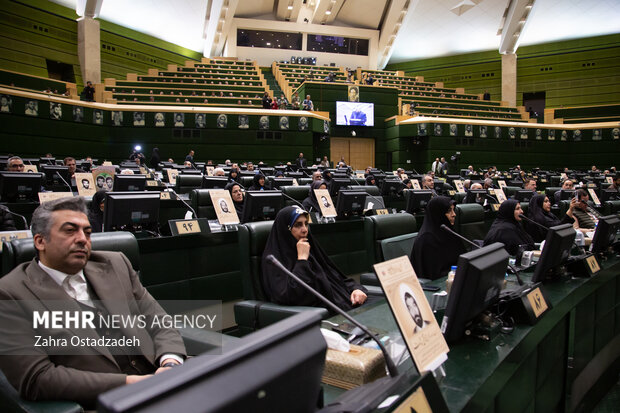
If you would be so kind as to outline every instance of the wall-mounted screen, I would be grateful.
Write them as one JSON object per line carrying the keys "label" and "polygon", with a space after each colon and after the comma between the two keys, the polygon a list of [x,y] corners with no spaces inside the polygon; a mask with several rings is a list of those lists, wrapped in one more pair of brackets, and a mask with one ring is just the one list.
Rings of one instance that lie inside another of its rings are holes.
{"label": "wall-mounted screen", "polygon": [[336,124],[344,126],[374,126],[374,104],[372,103],[337,101],[336,112]]}

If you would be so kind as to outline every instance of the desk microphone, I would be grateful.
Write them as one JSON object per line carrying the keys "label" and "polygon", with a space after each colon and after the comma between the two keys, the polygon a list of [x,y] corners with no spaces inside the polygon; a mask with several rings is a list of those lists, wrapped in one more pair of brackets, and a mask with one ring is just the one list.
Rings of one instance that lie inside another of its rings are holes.
{"label": "desk microphone", "polygon": [[[442,224],[440,228],[448,232],[466,242],[478,249],[482,248],[482,247],[473,242],[454,231],[444,224]],[[520,277],[519,272],[512,264],[508,263],[508,267],[512,272],[515,276],[519,285],[525,285]]]}
{"label": "desk microphone", "polygon": [[305,207],[297,200],[286,194],[282,191],[281,190],[281,194],[286,198],[292,201],[297,205],[300,206],[304,211],[305,209]]}
{"label": "desk microphone", "polygon": [[56,174],[69,189],[69,192],[73,193],[72,187],[69,184],[62,176],[57,170],[56,173]]}
{"label": "desk microphone", "polygon": [[306,290],[310,292],[332,310],[341,315],[358,327],[374,340],[382,351],[389,374],[392,378],[396,377],[400,374],[384,346],[382,342],[362,324],[360,323],[321,294],[302,280],[296,275],[283,266],[278,259],[271,254],[270,254],[265,258],[268,262],[277,267],[302,286]]}
{"label": "desk microphone", "polygon": [[168,188],[168,192],[169,192],[173,193],[176,197],[176,199],[181,201],[193,214],[194,218],[198,218],[196,213],[194,209],[184,200],[172,189],[170,188]]}
{"label": "desk microphone", "polygon": [[[520,214],[519,217],[545,230],[546,231],[548,231],[550,228],[539,223],[524,215],[525,214]],[[573,241],[573,245],[577,247],[579,250],[583,252],[583,248],[579,246],[576,242],[577,241]]]}
{"label": "desk microphone", "polygon": [[17,217],[21,218],[23,221],[25,226],[25,230],[28,230],[29,228],[27,221],[27,220],[25,217],[25,216],[15,213],[9,210],[8,207],[4,207],[3,209],[10,214]]}

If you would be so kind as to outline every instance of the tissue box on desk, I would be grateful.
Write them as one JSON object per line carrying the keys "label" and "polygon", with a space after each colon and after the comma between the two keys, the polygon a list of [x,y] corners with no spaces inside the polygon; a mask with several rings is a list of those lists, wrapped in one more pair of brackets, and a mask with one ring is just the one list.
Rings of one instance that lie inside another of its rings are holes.
{"label": "tissue box on desk", "polygon": [[348,390],[373,381],[386,375],[385,364],[381,350],[352,345],[350,352],[345,352],[329,349],[327,350],[326,359],[322,380],[324,383]]}

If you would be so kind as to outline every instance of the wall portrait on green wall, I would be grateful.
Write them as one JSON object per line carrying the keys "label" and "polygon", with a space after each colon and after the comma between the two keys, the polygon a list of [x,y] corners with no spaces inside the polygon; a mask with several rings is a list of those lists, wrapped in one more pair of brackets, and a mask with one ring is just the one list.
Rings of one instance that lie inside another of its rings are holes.
{"label": "wall portrait on green wall", "polygon": [[111,118],[113,126],[122,126],[123,116],[123,112],[119,111],[112,111],[111,114]]}
{"label": "wall portrait on green wall", "polygon": [[228,121],[227,120],[227,115],[225,114],[219,114],[216,122],[218,128],[227,128]]}
{"label": "wall portrait on green wall", "polygon": [[288,130],[289,128],[289,120],[288,116],[281,116],[279,119],[280,130]]}
{"label": "wall portrait on green wall", "polygon": [[206,123],[205,120],[205,115],[201,113],[197,113],[195,119],[195,127],[198,128],[205,128]]}
{"label": "wall portrait on green wall", "polygon": [[449,132],[450,136],[456,136],[457,134],[457,125],[455,124],[450,124],[449,127]]}
{"label": "wall portrait on green wall", "polygon": [[133,126],[145,126],[145,117],[144,112],[134,112],[133,115]]}
{"label": "wall portrait on green wall", "polygon": [[157,112],[154,116],[154,123],[155,127],[164,127],[165,125],[165,117],[163,113],[161,112]]}
{"label": "wall portrait on green wall", "polygon": [[241,129],[248,129],[249,127],[249,119],[248,115],[242,114],[238,116],[238,127]]}
{"label": "wall portrait on green wall", "polygon": [[265,115],[264,115],[259,118],[259,129],[262,130],[268,130],[269,128],[269,117]]}
{"label": "wall portrait on green wall", "polygon": [[495,126],[494,129],[494,134],[496,139],[498,139],[502,137],[502,127],[500,126]]}
{"label": "wall portrait on green wall", "polygon": [[298,118],[298,129],[301,131],[306,131],[308,128],[308,118],[304,116]]}
{"label": "wall portrait on green wall", "polygon": [[73,112],[73,118],[74,122],[82,122],[83,120],[84,112],[82,107],[80,106],[73,106],[72,110]]}
{"label": "wall portrait on green wall", "polygon": [[479,128],[479,134],[481,138],[487,138],[487,126],[485,125],[480,125]]}
{"label": "wall portrait on green wall", "polygon": [[103,113],[101,109],[94,109],[93,112],[93,123],[98,125],[102,125],[103,123]]}
{"label": "wall portrait on green wall", "polygon": [[467,124],[465,127],[464,136],[468,137],[472,137],[473,135],[473,125]]}
{"label": "wall portrait on green wall", "polygon": [[434,124],[434,135],[437,136],[442,136],[443,129],[443,125],[440,123],[436,123],[438,124]]}
{"label": "wall portrait on green wall", "polygon": [[418,126],[418,136],[427,136],[427,127],[426,123],[420,123],[416,126]]}
{"label": "wall portrait on green wall", "polygon": [[526,128],[520,128],[520,139],[526,140],[527,138],[528,140],[528,129]]}
{"label": "wall portrait on green wall", "polygon": [[0,113],[11,113],[12,111],[12,100],[10,96],[8,95],[4,94],[0,95]]}
{"label": "wall portrait on green wall", "polygon": [[538,128],[537,128],[535,132],[535,139],[538,140],[542,140],[542,129]]}
{"label": "wall portrait on green wall", "polygon": [[511,139],[515,139],[516,137],[516,131],[514,127],[509,127],[508,132],[510,140]]}
{"label": "wall portrait on green wall", "polygon": [[582,137],[582,133],[579,129],[573,131],[573,140],[576,141],[581,141]]}
{"label": "wall portrait on green wall", "polygon": [[175,113],[174,118],[174,127],[181,128],[185,127],[184,126],[185,118],[185,114],[183,113]]}
{"label": "wall portrait on green wall", "polygon": [[33,99],[26,101],[25,108],[25,114],[29,116],[38,116],[38,101],[36,100],[31,100]]}
{"label": "wall portrait on green wall", "polygon": [[562,130],[561,133],[560,140],[563,141],[567,141],[568,133],[566,130]]}
{"label": "wall portrait on green wall", "polygon": [[616,140],[620,139],[620,128],[613,128],[611,133],[613,141],[614,140]]}
{"label": "wall portrait on green wall", "polygon": [[50,102],[50,119],[59,120],[63,119],[62,118],[62,104],[60,103]]}
{"label": "wall portrait on green wall", "polygon": [[555,140],[555,132],[557,132],[553,129],[551,129],[547,131],[548,136],[548,140],[553,141]]}
{"label": "wall portrait on green wall", "polygon": [[593,129],[592,132],[592,139],[593,141],[597,141],[602,140],[602,130],[600,129]]}

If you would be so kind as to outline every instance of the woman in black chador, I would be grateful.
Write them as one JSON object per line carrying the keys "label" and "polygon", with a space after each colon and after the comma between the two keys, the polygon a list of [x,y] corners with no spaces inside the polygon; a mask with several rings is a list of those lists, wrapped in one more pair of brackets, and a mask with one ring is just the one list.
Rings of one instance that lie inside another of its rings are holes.
{"label": "woman in black chador", "polygon": [[[548,228],[563,224],[573,224],[574,220],[572,212],[575,205],[576,201],[573,199],[569,208],[562,220],[558,219],[551,211],[551,204],[549,198],[543,194],[539,194],[532,197],[529,203],[528,216],[530,219],[543,226]],[[535,242],[541,242],[546,239],[547,231],[546,229],[525,220],[523,223],[525,229]]]}
{"label": "woman in black chador", "polygon": [[524,251],[529,250],[533,250],[535,246],[533,238],[524,230],[521,224],[522,219],[518,216],[523,213],[520,204],[517,200],[510,199],[503,202],[498,210],[498,214],[489,231],[484,241],[484,245],[488,245],[496,242],[500,242],[504,244],[505,248],[510,255],[516,256],[520,249]]}
{"label": "woman in black chador", "polygon": [[108,191],[102,190],[98,190],[93,196],[89,208],[89,220],[91,224],[92,228],[92,232],[102,232],[103,220],[103,210],[106,193]]}
{"label": "woman in black chador", "polygon": [[229,182],[224,188],[229,191],[231,195],[232,200],[239,219],[242,219],[243,215],[244,201],[242,187],[239,183],[235,182]]}
{"label": "woman in black chador", "polygon": [[254,191],[259,191],[266,190],[270,189],[266,182],[266,180],[265,175],[259,172],[259,173],[255,174],[253,178],[253,183],[250,187],[249,190]]}
{"label": "woman in black chador", "polygon": [[458,257],[466,251],[460,239],[441,228],[442,223],[452,229],[455,217],[454,202],[449,197],[438,196],[431,199],[427,206],[423,224],[415,241],[412,253],[412,264],[418,278],[435,279],[447,276],[452,265],[457,265]]}
{"label": "woman in black chador", "polygon": [[308,197],[307,197],[301,202],[306,211],[311,212],[313,211],[321,213],[321,210],[319,206],[318,201],[314,192],[315,189],[326,189],[327,187],[326,183],[323,181],[316,180],[311,183]]}
{"label": "woman in black chador", "polygon": [[337,306],[346,311],[363,304],[367,300],[366,289],[351,279],[344,276],[336,267],[308,231],[308,212],[296,206],[289,206],[279,211],[276,217],[262,257],[262,284],[269,301],[279,304],[288,305],[311,306],[324,307],[323,303],[278,268],[266,260],[267,256],[271,254],[281,262],[284,266],[326,297]]}

